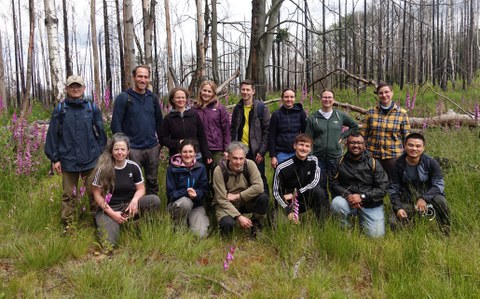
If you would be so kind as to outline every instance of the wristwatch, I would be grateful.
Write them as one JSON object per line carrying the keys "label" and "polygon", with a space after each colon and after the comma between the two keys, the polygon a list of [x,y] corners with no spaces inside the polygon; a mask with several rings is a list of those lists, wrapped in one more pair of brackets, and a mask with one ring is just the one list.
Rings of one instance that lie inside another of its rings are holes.
{"label": "wristwatch", "polygon": [[361,194],[360,196],[362,200],[366,199],[366,195],[365,194]]}

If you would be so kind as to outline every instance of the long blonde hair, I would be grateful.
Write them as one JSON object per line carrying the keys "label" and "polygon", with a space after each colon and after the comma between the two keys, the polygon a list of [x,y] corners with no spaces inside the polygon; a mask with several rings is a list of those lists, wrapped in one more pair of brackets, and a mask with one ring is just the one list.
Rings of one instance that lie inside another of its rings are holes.
{"label": "long blonde hair", "polygon": [[197,97],[197,98],[194,103],[194,106],[197,108],[204,109],[207,104],[207,103],[204,102],[201,96],[201,92],[203,88],[205,85],[209,85],[212,89],[213,91],[213,95],[212,100],[216,100],[217,99],[217,95],[216,91],[217,87],[216,83],[210,80],[206,80],[201,83],[199,87],[199,91]]}
{"label": "long blonde hair", "polygon": [[113,148],[115,144],[119,142],[123,142],[127,145],[127,149],[130,150],[130,145],[128,137],[122,133],[115,133],[112,137],[108,142],[103,152],[100,156],[94,171],[94,176],[97,177],[98,175],[97,181],[98,185],[100,185],[102,189],[102,193],[104,196],[108,193],[112,193],[115,186],[115,169],[114,164],[115,160],[113,156]]}

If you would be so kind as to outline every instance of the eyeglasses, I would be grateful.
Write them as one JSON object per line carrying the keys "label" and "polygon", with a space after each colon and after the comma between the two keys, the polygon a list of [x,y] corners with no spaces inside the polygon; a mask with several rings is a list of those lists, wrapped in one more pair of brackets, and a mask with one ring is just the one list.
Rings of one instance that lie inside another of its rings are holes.
{"label": "eyeglasses", "polygon": [[348,142],[349,145],[362,145],[366,142]]}

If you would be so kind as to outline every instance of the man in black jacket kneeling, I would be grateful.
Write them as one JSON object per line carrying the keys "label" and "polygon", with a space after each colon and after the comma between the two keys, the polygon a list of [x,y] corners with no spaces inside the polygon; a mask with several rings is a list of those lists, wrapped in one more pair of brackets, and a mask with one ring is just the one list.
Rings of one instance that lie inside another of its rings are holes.
{"label": "man in black jacket kneeling", "polygon": [[359,215],[360,225],[368,236],[375,237],[383,237],[385,230],[383,200],[387,192],[389,182],[387,174],[379,162],[369,156],[365,149],[365,142],[363,136],[357,133],[353,133],[347,139],[347,152],[341,159],[331,180],[331,190],[333,194],[332,207],[333,213],[337,215],[343,226],[347,227],[351,225],[349,221],[348,217],[352,215]]}

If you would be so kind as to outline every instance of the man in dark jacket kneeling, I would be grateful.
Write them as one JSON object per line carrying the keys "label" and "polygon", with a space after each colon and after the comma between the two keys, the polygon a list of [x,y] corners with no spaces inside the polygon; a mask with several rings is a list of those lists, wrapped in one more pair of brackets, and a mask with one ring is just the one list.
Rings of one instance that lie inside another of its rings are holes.
{"label": "man in dark jacket kneeling", "polygon": [[332,210],[339,218],[343,226],[351,226],[348,217],[352,215],[359,215],[360,225],[368,236],[375,237],[382,237],[385,232],[383,200],[386,194],[389,182],[387,174],[379,162],[369,156],[365,149],[365,141],[362,135],[355,133],[348,137],[347,142],[348,151],[341,159],[331,180],[331,188],[334,198],[332,202]]}
{"label": "man in dark jacket kneeling", "polygon": [[393,213],[389,218],[390,227],[394,230],[413,219],[418,215],[428,216],[430,220],[436,219],[443,232],[448,236],[450,228],[450,215],[444,192],[445,184],[441,169],[437,161],[424,153],[425,145],[425,137],[419,133],[411,133],[406,138],[404,144],[404,154],[397,159],[392,177],[392,182],[388,190],[391,200]]}

